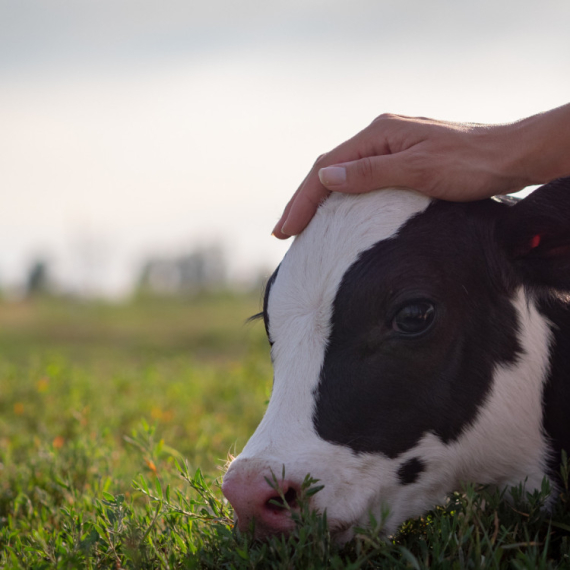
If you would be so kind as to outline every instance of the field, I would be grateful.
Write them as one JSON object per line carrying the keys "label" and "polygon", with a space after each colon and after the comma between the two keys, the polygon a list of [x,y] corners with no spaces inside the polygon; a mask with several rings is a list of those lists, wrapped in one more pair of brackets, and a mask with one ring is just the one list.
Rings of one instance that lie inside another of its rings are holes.
{"label": "field", "polygon": [[[260,309],[257,296],[222,294],[187,299],[139,299],[123,304],[88,303],[75,300],[40,299],[0,304],[0,568],[545,568],[570,567],[570,513],[567,484],[550,515],[541,508],[547,492],[524,498],[515,488],[510,503],[488,490],[470,487],[450,497],[447,505],[404,525],[396,537],[382,538],[380,520],[343,548],[330,543],[325,520],[303,506],[294,536],[259,544],[233,528],[231,508],[223,501],[218,485],[229,453],[238,453],[259,422],[270,394],[272,376],[267,343],[261,323],[245,325],[246,318]],[[307,480],[307,495],[315,490]]]}

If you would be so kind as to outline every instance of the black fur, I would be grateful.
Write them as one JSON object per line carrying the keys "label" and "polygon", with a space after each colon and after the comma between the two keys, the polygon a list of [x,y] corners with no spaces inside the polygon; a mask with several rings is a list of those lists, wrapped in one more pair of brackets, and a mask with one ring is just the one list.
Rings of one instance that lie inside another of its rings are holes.
{"label": "black fur", "polygon": [[425,466],[423,462],[418,458],[411,458],[411,459],[402,464],[398,470],[398,477],[402,485],[406,485],[414,483],[418,478],[421,473],[425,470]]}
{"label": "black fur", "polygon": [[551,453],[549,459],[549,466],[551,474],[558,475],[561,462],[561,451],[566,450],[570,455],[570,304],[568,299],[554,296],[543,300],[540,307],[542,312],[551,322],[555,323],[553,330],[554,341],[551,353],[551,370],[543,393],[543,420],[544,428],[550,439],[551,445]]}
{"label": "black fur", "polygon": [[[345,274],[334,301],[331,332],[316,396],[314,423],[317,432],[325,440],[350,447],[356,452],[379,452],[393,458],[416,445],[424,434],[431,431],[445,442],[454,441],[475,418],[479,407],[489,390],[496,364],[515,362],[520,349],[517,339],[517,317],[510,299],[514,292],[500,276],[490,275],[489,266],[501,267],[504,256],[493,240],[495,224],[509,207],[492,201],[468,204],[433,203],[426,211],[408,221],[395,237],[381,241],[363,253]],[[424,336],[408,338],[392,330],[392,320],[400,307],[413,300],[427,300],[436,307],[435,324]]]}

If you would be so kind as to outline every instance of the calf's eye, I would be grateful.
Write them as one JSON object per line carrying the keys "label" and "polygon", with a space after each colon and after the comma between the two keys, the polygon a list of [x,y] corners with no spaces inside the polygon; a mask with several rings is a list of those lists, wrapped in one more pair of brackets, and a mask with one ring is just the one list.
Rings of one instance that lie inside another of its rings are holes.
{"label": "calf's eye", "polygon": [[393,330],[402,335],[409,336],[417,336],[428,331],[431,327],[434,321],[435,315],[435,309],[432,303],[424,301],[416,301],[401,308],[392,321],[392,326]]}

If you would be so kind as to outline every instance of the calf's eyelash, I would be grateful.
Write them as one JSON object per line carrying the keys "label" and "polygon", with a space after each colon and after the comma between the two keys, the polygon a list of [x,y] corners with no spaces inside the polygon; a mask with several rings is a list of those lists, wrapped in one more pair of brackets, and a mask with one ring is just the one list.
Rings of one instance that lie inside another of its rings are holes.
{"label": "calf's eyelash", "polygon": [[259,312],[259,313],[253,315],[246,319],[245,323],[248,324],[252,322],[255,322],[262,319],[264,315],[263,312]]}

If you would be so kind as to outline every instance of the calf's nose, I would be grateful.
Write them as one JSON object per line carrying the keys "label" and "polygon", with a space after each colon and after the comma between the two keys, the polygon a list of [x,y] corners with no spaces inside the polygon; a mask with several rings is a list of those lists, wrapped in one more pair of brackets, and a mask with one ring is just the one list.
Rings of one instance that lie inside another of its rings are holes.
{"label": "calf's nose", "polygon": [[[232,506],[237,517],[238,528],[242,531],[247,530],[253,520],[256,538],[262,538],[270,535],[290,532],[294,527],[294,522],[291,517],[291,512],[297,508],[297,501],[301,487],[290,480],[285,479],[274,481],[272,474],[258,473],[252,475],[248,472],[230,471],[224,477],[222,488],[223,493]],[[283,496],[289,508],[284,503]],[[272,482],[273,488],[268,482]]]}

